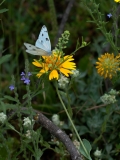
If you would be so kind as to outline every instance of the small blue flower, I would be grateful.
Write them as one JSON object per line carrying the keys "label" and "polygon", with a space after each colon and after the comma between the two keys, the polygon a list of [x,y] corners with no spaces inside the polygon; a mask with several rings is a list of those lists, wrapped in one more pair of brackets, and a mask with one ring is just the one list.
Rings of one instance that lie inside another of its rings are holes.
{"label": "small blue flower", "polygon": [[30,84],[30,81],[27,77],[24,81],[25,84]]}
{"label": "small blue flower", "polygon": [[108,16],[107,17],[111,18],[112,16],[112,14],[110,13],[106,15]]}
{"label": "small blue flower", "polygon": [[24,81],[26,79],[25,76],[22,76],[21,79],[22,80]]}
{"label": "small blue flower", "polygon": [[14,88],[14,85],[10,85],[9,88],[11,91],[14,90],[15,86]]}
{"label": "small blue flower", "polygon": [[23,72],[21,72],[21,76],[25,76],[25,73]]}
{"label": "small blue flower", "polygon": [[31,76],[33,74],[30,72],[28,72],[28,76]]}
{"label": "small blue flower", "polygon": [[25,84],[30,84],[29,76],[33,75],[31,73],[31,72],[26,73],[26,74],[23,72],[21,72],[20,76],[21,74],[21,80],[24,81]]}

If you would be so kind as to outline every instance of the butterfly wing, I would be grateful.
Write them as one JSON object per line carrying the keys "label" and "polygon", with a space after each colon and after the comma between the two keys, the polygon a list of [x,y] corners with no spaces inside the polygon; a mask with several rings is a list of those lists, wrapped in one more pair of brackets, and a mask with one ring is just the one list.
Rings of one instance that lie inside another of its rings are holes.
{"label": "butterfly wing", "polygon": [[34,55],[42,55],[40,56],[48,55],[48,53],[44,50],[40,48],[37,48],[36,46],[26,43],[23,44],[25,45],[27,49],[26,48],[26,52],[31,54]]}
{"label": "butterfly wing", "polygon": [[36,47],[40,48],[45,51],[49,53],[47,54],[51,54],[51,45],[48,33],[46,26],[44,25],[41,30],[38,38],[35,44]]}

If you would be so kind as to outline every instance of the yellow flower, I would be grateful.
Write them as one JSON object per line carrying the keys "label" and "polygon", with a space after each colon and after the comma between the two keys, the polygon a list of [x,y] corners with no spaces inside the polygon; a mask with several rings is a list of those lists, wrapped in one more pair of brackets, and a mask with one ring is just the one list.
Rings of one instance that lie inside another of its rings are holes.
{"label": "yellow flower", "polygon": [[49,80],[53,80],[51,79],[56,78],[58,81],[59,75],[60,72],[66,76],[68,77],[70,73],[71,74],[72,74],[72,70],[75,70],[76,68],[76,64],[74,62],[70,62],[74,60],[73,56],[72,55],[62,56],[62,54],[57,54],[53,53],[52,55],[48,56],[42,56],[42,61],[37,61],[35,58],[34,61],[33,63],[32,61],[33,65],[34,65],[41,68],[40,69],[40,70],[38,74],[37,75],[38,78],[42,75],[46,73],[49,73]]}
{"label": "yellow flower", "polygon": [[119,2],[120,4],[120,0],[113,0],[118,3]]}
{"label": "yellow flower", "polygon": [[119,60],[120,56],[120,53],[118,56],[114,57],[114,54],[105,53],[105,55],[101,55],[101,56],[102,57],[98,58],[98,62],[96,62],[97,66],[96,66],[98,74],[101,76],[105,77],[103,78],[108,78],[113,79],[111,78],[117,74],[118,73],[116,72],[120,70],[119,66],[120,58]]}

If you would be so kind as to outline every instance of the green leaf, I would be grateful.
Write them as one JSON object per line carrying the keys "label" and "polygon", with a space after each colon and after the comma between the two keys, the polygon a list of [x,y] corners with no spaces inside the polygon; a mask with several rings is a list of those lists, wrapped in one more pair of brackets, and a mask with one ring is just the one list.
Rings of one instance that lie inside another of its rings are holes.
{"label": "green leaf", "polygon": [[9,109],[15,109],[17,105],[15,104],[13,104],[5,103],[1,101],[0,104],[1,108],[0,106],[0,111],[4,111],[2,112],[6,113],[6,110]]}
{"label": "green leaf", "polygon": [[26,94],[23,96],[23,100],[24,99],[28,98],[28,94]]}
{"label": "green leaf", "polygon": [[0,3],[1,6],[5,1],[6,0],[4,0]]}
{"label": "green leaf", "polygon": [[[83,154],[87,159],[92,160],[90,156],[90,152],[92,148],[89,141],[85,139],[82,140],[83,143],[85,148],[86,148],[87,151],[87,153],[85,151],[84,148],[82,147],[82,145],[80,146],[80,153]],[[88,154],[87,154],[88,153]]]}
{"label": "green leaf", "polygon": [[4,63],[4,62],[8,61],[11,56],[11,54],[10,54],[0,57],[0,64]]}
{"label": "green leaf", "polygon": [[5,113],[6,113],[6,108],[5,103],[1,101],[0,103],[2,111]]}
{"label": "green leaf", "polygon": [[44,143],[43,143],[46,148],[50,148],[50,146],[48,142],[44,141]]}
{"label": "green leaf", "polygon": [[10,96],[5,96],[3,97],[9,100],[17,102],[18,101],[14,98]]}
{"label": "green leaf", "polygon": [[1,9],[0,12],[1,13],[8,11],[8,9],[4,8],[5,9]]}
{"label": "green leaf", "polygon": [[60,149],[57,147],[55,147],[55,152],[59,154],[61,153]]}
{"label": "green leaf", "polygon": [[22,134],[16,130],[14,126],[9,123],[7,123],[8,130],[9,129],[11,129],[18,133],[20,135]]}
{"label": "green leaf", "polygon": [[43,88],[45,89],[41,89],[40,91],[34,92],[32,95],[31,94],[32,98],[43,92],[47,90],[47,88]]}

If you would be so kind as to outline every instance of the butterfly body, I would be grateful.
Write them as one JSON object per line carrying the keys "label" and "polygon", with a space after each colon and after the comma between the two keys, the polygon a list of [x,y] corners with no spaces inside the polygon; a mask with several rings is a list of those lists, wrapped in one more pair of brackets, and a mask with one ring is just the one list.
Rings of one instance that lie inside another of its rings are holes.
{"label": "butterfly body", "polygon": [[35,46],[28,43],[24,43],[24,45],[25,45],[27,49],[26,48],[26,52],[31,54],[34,55],[36,55],[45,56],[43,55],[47,56],[51,55],[52,51],[51,53],[51,45],[47,29],[45,25],[44,25],[41,30],[38,38],[35,44]]}

